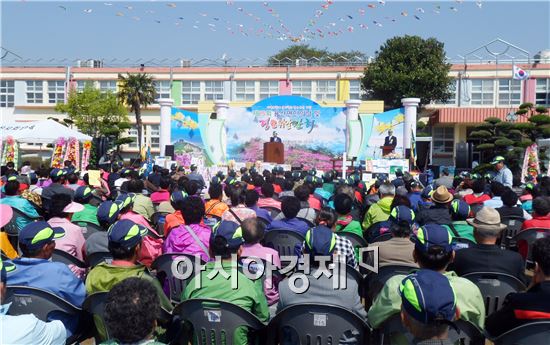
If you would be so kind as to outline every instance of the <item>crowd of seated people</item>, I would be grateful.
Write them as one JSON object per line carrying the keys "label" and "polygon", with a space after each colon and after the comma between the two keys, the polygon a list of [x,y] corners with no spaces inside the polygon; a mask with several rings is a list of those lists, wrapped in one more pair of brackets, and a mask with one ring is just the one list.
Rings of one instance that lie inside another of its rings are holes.
{"label": "crowd of seated people", "polygon": [[[202,298],[224,300],[249,311],[265,324],[291,306],[307,303],[343,306],[375,330],[384,328],[387,322],[397,316],[418,344],[435,340],[447,345],[450,324],[458,320],[467,321],[487,337],[497,337],[520,325],[550,318],[550,177],[540,177],[516,189],[476,174],[461,174],[453,179],[448,170],[436,181],[424,184],[415,176],[399,170],[394,179],[383,173],[369,183],[361,180],[359,170],[340,180],[336,171],[287,171],[281,166],[260,173],[256,168],[223,171],[206,180],[197,167],[165,169],[155,165],[147,177],[144,170],[115,163],[108,171],[101,169],[99,185],[91,186],[88,174],[76,171],[69,161],[63,169],[32,169],[30,164],[3,167],[0,191],[2,275],[0,300],[3,304],[0,315],[1,343],[60,344],[87,326],[97,328],[99,339],[107,344],[174,342],[186,329],[179,323],[157,323],[161,310],[169,314],[179,302]],[[103,322],[59,314],[42,321],[28,315],[9,315],[9,303],[1,300],[10,286],[29,286],[50,292],[79,308],[92,293],[108,292]],[[154,263],[162,254],[184,254],[196,258],[205,266],[188,280],[180,295],[171,297],[170,280]],[[507,296],[499,310],[487,312],[483,292],[469,276],[481,272],[508,275],[525,287]],[[374,277],[364,269],[372,261],[359,252],[376,248],[378,266],[403,268],[381,283],[378,290],[365,294],[363,281]],[[509,218],[522,222],[518,233],[537,227],[537,239],[527,243],[529,250],[517,250],[523,245],[506,229]],[[294,235],[296,243],[288,253],[274,245],[283,230]],[[276,271],[265,279],[254,279],[243,272],[252,266]],[[234,344],[251,344],[252,333],[242,326],[236,333]],[[355,344],[359,336],[356,330],[343,334],[340,343]],[[280,343],[296,344],[298,335],[285,331]],[[74,264],[59,262],[56,255],[61,251],[75,259]],[[330,278],[323,271],[345,266]],[[304,276],[308,283],[306,291],[297,292],[303,285]],[[344,287],[334,285],[334,279],[345,282]],[[18,332],[5,332],[14,324]],[[91,264],[99,253],[102,259]],[[290,261],[295,267],[284,267]]]}

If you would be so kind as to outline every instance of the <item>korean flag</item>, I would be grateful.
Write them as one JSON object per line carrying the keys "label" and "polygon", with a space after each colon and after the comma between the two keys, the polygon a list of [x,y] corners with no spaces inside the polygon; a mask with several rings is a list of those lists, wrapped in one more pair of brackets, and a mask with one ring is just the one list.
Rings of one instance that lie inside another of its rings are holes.
{"label": "korean flag", "polygon": [[513,65],[513,79],[518,80],[524,80],[528,78],[529,76],[529,75],[526,71],[521,68],[516,66],[517,65]]}

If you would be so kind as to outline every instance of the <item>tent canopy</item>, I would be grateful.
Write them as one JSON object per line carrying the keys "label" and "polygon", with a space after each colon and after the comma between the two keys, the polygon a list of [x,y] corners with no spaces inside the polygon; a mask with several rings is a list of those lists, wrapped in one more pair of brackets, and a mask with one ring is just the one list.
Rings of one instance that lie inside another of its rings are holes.
{"label": "tent canopy", "polygon": [[2,124],[0,127],[0,131],[2,138],[6,138],[8,136],[12,136],[17,142],[24,143],[38,143],[47,144],[52,143],[61,137],[68,139],[73,137],[80,141],[92,140],[92,137],[89,136],[67,127],[53,120],[52,119],[21,123]]}

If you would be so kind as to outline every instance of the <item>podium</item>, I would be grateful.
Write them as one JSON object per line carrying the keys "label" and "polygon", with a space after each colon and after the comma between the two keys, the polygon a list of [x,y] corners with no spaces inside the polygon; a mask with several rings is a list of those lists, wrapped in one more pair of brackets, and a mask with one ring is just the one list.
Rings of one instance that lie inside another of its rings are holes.
{"label": "podium", "polygon": [[284,164],[284,145],[279,142],[264,142],[264,149],[263,158],[264,162],[276,163],[279,164]]}
{"label": "podium", "polygon": [[379,147],[382,149],[382,156],[385,156],[395,151],[395,146],[387,145]]}

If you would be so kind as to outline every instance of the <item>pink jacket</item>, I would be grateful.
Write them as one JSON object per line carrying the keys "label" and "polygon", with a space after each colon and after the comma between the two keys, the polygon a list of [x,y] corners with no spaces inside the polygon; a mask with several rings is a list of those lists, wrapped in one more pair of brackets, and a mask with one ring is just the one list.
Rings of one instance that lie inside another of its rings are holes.
{"label": "pink jacket", "polygon": [[[184,253],[192,255],[200,255],[201,259],[206,262],[210,261],[209,256],[194,239],[187,229],[185,225],[180,225],[180,226],[173,228],[166,239],[163,246],[163,253]],[[212,232],[209,227],[198,224],[190,224],[189,227],[193,230],[200,240],[205,248],[208,249],[210,238]]]}

